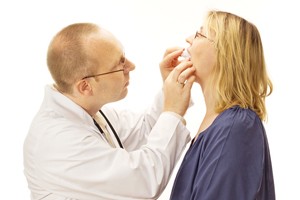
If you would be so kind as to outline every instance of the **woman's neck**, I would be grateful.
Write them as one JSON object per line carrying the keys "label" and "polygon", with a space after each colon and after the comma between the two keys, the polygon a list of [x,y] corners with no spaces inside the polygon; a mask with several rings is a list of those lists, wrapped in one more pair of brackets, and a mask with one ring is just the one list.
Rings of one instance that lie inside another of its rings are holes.
{"label": "woman's neck", "polygon": [[206,107],[206,112],[200,125],[197,133],[195,137],[195,141],[196,140],[199,134],[207,129],[213,122],[219,114],[215,110],[215,99],[212,94],[211,91],[203,91],[204,98]]}

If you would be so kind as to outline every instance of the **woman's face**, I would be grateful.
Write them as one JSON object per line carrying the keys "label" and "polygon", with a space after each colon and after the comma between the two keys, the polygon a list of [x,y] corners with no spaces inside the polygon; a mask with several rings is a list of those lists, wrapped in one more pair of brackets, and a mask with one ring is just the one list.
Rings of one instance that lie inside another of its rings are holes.
{"label": "woman's face", "polygon": [[216,62],[216,49],[214,43],[214,38],[208,38],[206,32],[206,31],[202,26],[199,31],[197,31],[195,35],[193,35],[189,36],[186,40],[190,45],[188,49],[193,65],[196,69],[195,76],[196,74],[196,82],[197,82],[201,85],[202,89],[206,86],[206,84],[211,77],[211,74]]}

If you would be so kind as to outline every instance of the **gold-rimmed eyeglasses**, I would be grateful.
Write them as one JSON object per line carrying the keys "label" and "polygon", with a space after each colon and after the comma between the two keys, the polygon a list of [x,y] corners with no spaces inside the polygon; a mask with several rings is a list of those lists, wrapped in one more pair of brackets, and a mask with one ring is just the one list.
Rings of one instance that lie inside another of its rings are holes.
{"label": "gold-rimmed eyeglasses", "polygon": [[213,43],[215,42],[213,40],[208,38],[208,37],[204,35],[200,32],[196,31],[194,38],[194,39],[198,37],[201,37],[206,39]]}
{"label": "gold-rimmed eyeglasses", "polygon": [[121,59],[119,65],[118,63],[118,67],[120,64],[122,67],[122,69],[119,69],[107,72],[97,74],[93,75],[89,75],[82,78],[82,80],[85,79],[89,78],[94,77],[105,75],[114,73],[123,71],[123,73],[124,73],[126,66],[126,58],[124,54],[123,57]]}

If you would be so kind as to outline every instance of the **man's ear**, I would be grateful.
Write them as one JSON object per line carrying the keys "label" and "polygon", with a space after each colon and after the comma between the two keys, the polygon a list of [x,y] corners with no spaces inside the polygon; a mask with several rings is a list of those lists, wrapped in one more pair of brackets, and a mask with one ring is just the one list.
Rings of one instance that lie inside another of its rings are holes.
{"label": "man's ear", "polygon": [[86,80],[84,79],[79,81],[78,81],[75,86],[76,92],[80,93],[82,95],[92,95],[93,93],[92,87],[90,83]]}

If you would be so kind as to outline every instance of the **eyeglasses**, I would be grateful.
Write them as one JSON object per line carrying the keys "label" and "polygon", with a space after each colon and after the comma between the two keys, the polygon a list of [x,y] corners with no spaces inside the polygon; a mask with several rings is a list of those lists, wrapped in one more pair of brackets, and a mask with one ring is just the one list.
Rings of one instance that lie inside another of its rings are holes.
{"label": "eyeglasses", "polygon": [[215,42],[213,40],[208,38],[208,37],[197,31],[196,32],[194,38],[194,39],[198,37],[202,37],[208,40],[213,43]]}
{"label": "eyeglasses", "polygon": [[111,71],[97,74],[93,75],[86,76],[82,78],[82,80],[88,78],[100,76],[114,73],[123,71],[123,72],[125,71],[126,63],[126,59],[125,54],[121,59],[120,63],[117,65],[122,65],[123,68],[121,69]]}
{"label": "eyeglasses", "polygon": [[124,67],[123,69],[120,69],[108,72],[98,74],[94,75],[84,76],[86,77],[82,78],[82,80],[88,78],[95,77],[103,75],[105,75],[118,72],[123,71],[124,71]]}

